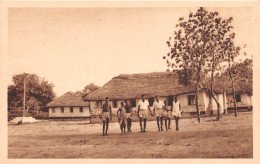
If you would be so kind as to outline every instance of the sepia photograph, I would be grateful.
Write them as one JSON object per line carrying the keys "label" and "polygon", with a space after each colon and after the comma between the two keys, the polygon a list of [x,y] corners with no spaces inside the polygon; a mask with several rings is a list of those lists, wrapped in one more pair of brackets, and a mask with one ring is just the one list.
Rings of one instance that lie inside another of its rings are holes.
{"label": "sepia photograph", "polygon": [[7,40],[5,60],[3,67],[6,86],[4,92],[7,96],[4,121],[6,125],[7,147],[7,159],[199,159],[255,159],[254,129],[259,127],[253,125],[253,114],[258,106],[254,106],[253,65],[255,59],[254,40],[256,22],[254,5],[259,3],[245,3],[245,5],[205,5],[198,2],[193,5],[175,5],[175,2],[149,3],[113,2],[84,2],[76,2],[74,6],[28,5],[8,6],[6,10]]}

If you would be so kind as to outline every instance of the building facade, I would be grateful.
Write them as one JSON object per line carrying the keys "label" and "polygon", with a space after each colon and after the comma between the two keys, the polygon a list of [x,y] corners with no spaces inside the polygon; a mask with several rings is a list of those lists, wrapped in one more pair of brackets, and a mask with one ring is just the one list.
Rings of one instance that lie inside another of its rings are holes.
{"label": "building facade", "polygon": [[[144,94],[146,98],[149,102],[149,106],[152,107],[153,102],[156,95],[158,95],[161,100],[165,101],[167,106],[172,106],[173,97],[177,96],[180,103],[182,107],[182,112],[188,112],[186,113],[196,112],[195,93],[195,88],[189,87],[184,86],[179,84],[178,79],[177,73],[173,72],[153,72],[155,73],[133,74],[128,75],[124,74],[115,77],[102,87],[95,91],[82,97],[85,101],[90,103],[90,109],[93,114],[100,114],[103,105],[106,97],[109,97],[112,108],[112,112],[115,113],[121,105],[120,105],[124,100],[129,100],[132,107],[134,111],[137,111],[137,104],[141,99],[141,95]],[[202,89],[198,95],[198,102],[200,111],[210,114],[211,113],[216,113],[217,109],[217,105],[213,99],[209,96],[207,89]],[[220,112],[223,113],[226,106],[223,101],[223,94],[216,94],[216,98],[220,104],[221,110]]]}
{"label": "building facade", "polygon": [[49,112],[49,117],[52,118],[73,118],[86,117],[90,117],[90,113],[89,102],[87,102],[83,101],[82,96],[82,95],[83,94],[79,93],[68,92],[64,94],[48,104],[47,103],[47,107]]}
{"label": "building facade", "polygon": [[[248,93],[249,92],[245,92],[243,93],[237,93],[235,96],[236,103],[238,108],[252,108],[253,104],[253,98],[252,94]],[[227,108],[234,108],[234,106],[233,97],[231,93],[230,93],[228,94],[227,95]]]}

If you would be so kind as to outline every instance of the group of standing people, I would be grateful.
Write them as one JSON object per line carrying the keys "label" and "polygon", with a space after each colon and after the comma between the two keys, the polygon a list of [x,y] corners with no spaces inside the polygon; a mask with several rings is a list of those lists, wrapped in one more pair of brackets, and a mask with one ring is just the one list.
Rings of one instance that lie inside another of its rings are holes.
{"label": "group of standing people", "polygon": [[[139,118],[140,124],[140,131],[142,132],[146,132],[146,124],[148,116],[150,111],[152,116],[156,116],[158,131],[163,131],[163,119],[165,122],[165,131],[170,130],[171,118],[173,116],[175,120],[176,126],[176,131],[178,131],[179,130],[178,125],[179,118],[181,115],[181,106],[176,95],[175,97],[170,108],[166,107],[166,102],[159,100],[159,96],[156,96],[152,107],[149,106],[149,102],[146,100],[144,95],[142,95],[140,100],[137,105],[138,109],[137,113]],[[126,126],[127,128],[127,133],[131,132],[132,116],[133,112],[128,100],[124,101],[126,102],[121,102],[121,106],[118,110],[117,113],[118,121],[120,125],[121,133],[122,134],[126,133]],[[108,129],[109,121],[112,121],[112,109],[110,104],[109,103],[109,99],[110,98],[106,97],[106,102],[103,104],[102,109],[102,115],[101,117],[103,125],[103,136],[108,134],[107,133]]]}

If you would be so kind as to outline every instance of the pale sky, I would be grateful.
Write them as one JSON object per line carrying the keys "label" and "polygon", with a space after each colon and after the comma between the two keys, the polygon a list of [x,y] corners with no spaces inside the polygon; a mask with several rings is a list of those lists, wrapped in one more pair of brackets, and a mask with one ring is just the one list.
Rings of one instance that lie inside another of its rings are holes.
{"label": "pale sky", "polygon": [[[88,84],[93,82],[97,85],[102,86],[112,78],[120,74],[142,73],[164,71],[167,69],[165,60],[161,58],[169,52],[166,42],[173,31],[179,17],[187,17],[190,11],[194,12],[199,8],[185,8],[178,8],[73,8],[9,8],[8,23],[8,62],[9,80],[11,84],[12,75],[25,72],[30,73],[35,73],[39,76],[44,78],[55,85],[54,92],[59,96],[69,91],[73,91],[81,90]],[[252,56],[252,37],[251,33],[252,27],[252,13],[251,8],[242,7],[228,8],[205,8],[209,11],[219,11],[221,18],[227,18],[231,15],[234,19],[233,23],[237,39],[237,45],[241,46],[247,44],[246,52]]]}

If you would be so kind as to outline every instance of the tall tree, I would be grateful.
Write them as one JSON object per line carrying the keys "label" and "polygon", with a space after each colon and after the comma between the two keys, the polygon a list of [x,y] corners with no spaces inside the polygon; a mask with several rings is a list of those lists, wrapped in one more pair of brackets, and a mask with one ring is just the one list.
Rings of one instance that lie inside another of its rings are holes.
{"label": "tall tree", "polygon": [[[246,92],[250,94],[252,94],[253,86],[253,63],[252,59],[248,59],[248,58],[241,62],[236,62],[232,64],[233,65],[229,67],[218,76],[216,76],[217,81],[215,85],[222,86],[222,85],[224,81],[226,85],[225,88],[222,88],[227,92],[232,93],[233,100],[234,106],[234,112],[236,118],[237,114],[237,111],[236,100],[234,95],[236,95],[236,91],[243,92],[241,93]],[[230,77],[231,75],[232,79],[231,81]]]}
{"label": "tall tree", "polygon": [[228,73],[232,86],[232,93],[234,105],[234,110],[235,110],[234,114],[236,118],[237,116],[237,107],[235,95],[236,93],[235,89],[234,78],[232,74],[232,67],[235,63],[235,59],[239,54],[241,48],[239,46],[235,46],[234,42],[235,34],[233,34],[235,33],[231,34],[229,38],[226,38],[226,41],[224,43],[223,48],[224,46],[224,51],[221,53],[225,54],[225,59],[228,64]]}
{"label": "tall tree", "polygon": [[27,111],[31,110],[34,113],[38,113],[39,109],[47,105],[47,103],[48,103],[54,99],[55,95],[54,91],[53,90],[54,85],[50,83],[44,79],[39,77],[35,74],[32,74],[25,73],[21,74],[13,75],[12,80],[13,84],[8,85],[8,111],[10,112],[13,110],[22,109],[23,105],[24,87],[24,82],[26,87],[25,94],[26,109]]}
{"label": "tall tree", "polygon": [[[207,42],[208,41],[211,46],[211,47],[208,53],[208,57],[207,62],[208,70],[210,73],[210,94],[212,98],[213,98],[217,105],[217,120],[219,120],[220,116],[220,105],[214,93],[214,85],[215,79],[214,81],[215,74],[223,70],[223,62],[225,62],[226,55],[225,51],[226,43],[227,40],[230,40],[230,38],[234,38],[234,33],[232,33],[233,26],[231,25],[233,18],[231,17],[227,19],[223,19],[219,17],[217,17],[218,13],[216,11],[214,19],[210,19],[205,23],[212,25],[212,27],[214,27],[207,36],[208,38]],[[228,47],[232,49],[234,47]]]}
{"label": "tall tree", "polygon": [[209,12],[202,7],[197,10],[198,11],[194,14],[191,12],[187,21],[183,17],[179,18],[179,22],[176,26],[176,30],[175,30],[172,38],[171,36],[167,42],[170,51],[165,57],[168,67],[174,70],[178,70],[179,76],[179,82],[184,85],[194,86],[196,89],[196,107],[198,122],[200,122],[200,113],[198,105],[198,94],[200,89],[204,86],[205,79],[210,75],[210,95],[212,96],[218,107],[218,117],[219,115],[219,108],[220,106],[214,94],[214,90],[213,86],[214,80],[214,75],[216,71],[220,68],[220,64],[224,61],[224,58],[223,47],[224,42],[228,36],[228,34],[232,27],[230,25],[232,18],[227,19],[223,19],[218,16],[218,12]]}
{"label": "tall tree", "polygon": [[88,92],[86,93],[91,92],[92,92],[100,88],[100,87],[94,84],[95,83],[91,83],[86,86],[85,87],[83,91],[84,92]]}
{"label": "tall tree", "polygon": [[248,58],[243,61],[238,63],[236,63],[232,66],[230,70],[231,70],[231,74],[233,78],[233,82],[235,85],[235,89],[241,92],[247,92],[251,94],[252,94],[253,86],[253,60]]}

